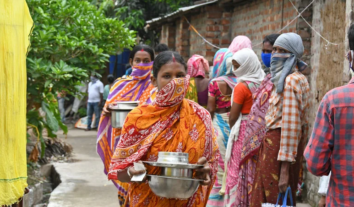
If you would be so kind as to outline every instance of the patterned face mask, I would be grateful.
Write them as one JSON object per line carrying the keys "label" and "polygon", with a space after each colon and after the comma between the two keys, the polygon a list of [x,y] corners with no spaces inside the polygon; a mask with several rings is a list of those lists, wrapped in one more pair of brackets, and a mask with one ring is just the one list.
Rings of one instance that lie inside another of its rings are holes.
{"label": "patterned face mask", "polygon": [[172,80],[159,91],[156,96],[155,104],[158,106],[162,106],[162,107],[175,105],[179,103],[184,99],[188,89],[189,85],[190,76],[188,75],[184,78],[177,78]]}

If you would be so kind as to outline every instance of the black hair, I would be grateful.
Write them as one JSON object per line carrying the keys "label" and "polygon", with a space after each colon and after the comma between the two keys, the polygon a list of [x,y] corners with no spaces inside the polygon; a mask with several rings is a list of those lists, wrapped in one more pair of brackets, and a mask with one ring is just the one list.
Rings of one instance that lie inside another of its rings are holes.
{"label": "black hair", "polygon": [[149,53],[151,60],[152,61],[154,61],[154,57],[155,57],[153,49],[149,46],[148,45],[140,44],[141,45],[136,45],[133,49],[130,54],[130,57],[129,58],[133,60],[135,55],[137,52],[142,50]]}
{"label": "black hair", "polygon": [[167,45],[162,43],[160,44],[159,44],[155,47],[155,51],[156,53],[160,53],[166,51],[170,50],[169,49]]}
{"label": "black hair", "polygon": [[265,42],[268,42],[273,46],[276,40],[280,35],[281,34],[273,34],[266,36],[263,41],[263,45]]}
{"label": "black hair", "polygon": [[348,35],[349,45],[350,50],[354,50],[354,24],[352,24],[349,29],[348,31]]}
{"label": "black hair", "polygon": [[187,66],[183,58],[178,52],[168,51],[163,51],[165,52],[159,53],[159,54],[156,58],[153,64],[153,75],[156,79],[161,67],[169,62],[173,61],[173,57],[174,57],[175,61],[179,63],[184,66],[184,67],[187,72]]}
{"label": "black hair", "polygon": [[107,79],[110,85],[111,84],[113,83],[115,79],[113,75],[111,74],[110,73],[107,77]]}

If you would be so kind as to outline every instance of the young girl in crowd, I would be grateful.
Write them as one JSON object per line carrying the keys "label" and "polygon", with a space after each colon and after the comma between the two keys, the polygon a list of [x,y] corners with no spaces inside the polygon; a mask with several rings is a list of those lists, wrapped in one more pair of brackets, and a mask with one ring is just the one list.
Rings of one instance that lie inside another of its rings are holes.
{"label": "young girl in crowd", "polygon": [[[111,166],[108,174],[108,178],[114,180],[118,180],[122,182],[130,182],[131,176],[144,173],[144,171],[138,171],[134,169],[133,163],[141,161],[157,161],[158,153],[160,151],[189,153],[189,163],[200,164],[206,166],[200,170],[198,177],[204,180],[191,198],[187,200],[171,199],[162,199],[154,194],[151,190],[147,182],[136,183],[132,182],[127,193],[127,198],[124,205],[139,206],[205,206],[216,176],[218,155],[218,149],[210,115],[205,109],[194,102],[184,98],[188,89],[189,81],[189,76],[187,75],[187,67],[182,57],[176,52],[167,51],[161,53],[157,56],[153,66],[153,74],[152,83],[158,90],[156,98],[152,104],[144,104],[139,106],[129,113],[122,129],[121,137],[111,161]],[[158,167],[147,166],[147,174],[157,175],[160,171]]]}
{"label": "young girl in crowd", "polygon": [[248,115],[253,103],[252,96],[265,77],[265,74],[261,67],[261,65],[256,54],[251,49],[245,48],[235,53],[232,58],[233,70],[237,78],[238,83],[235,87],[233,93],[232,104],[229,123],[231,128],[232,128],[228,142],[225,158],[227,165],[226,174],[225,206],[233,206],[236,199],[236,190],[239,173],[239,166],[241,155],[242,146],[245,134]]}
{"label": "young girl in crowd", "polygon": [[[150,78],[152,69],[152,62],[155,56],[152,48],[146,45],[136,45],[131,53],[129,61],[133,69],[131,75],[125,78],[121,78],[117,79],[111,88],[105,104],[98,129],[97,142],[97,151],[104,164],[104,171],[107,175],[110,164],[112,155],[121,135],[121,129],[116,128],[112,128],[110,118],[110,112],[107,104],[109,104],[121,101],[137,101],[144,102],[150,97],[150,92],[153,88]],[[118,194],[120,205],[121,205],[125,202],[125,198],[127,194],[128,184],[113,180],[114,183],[118,189]]]}

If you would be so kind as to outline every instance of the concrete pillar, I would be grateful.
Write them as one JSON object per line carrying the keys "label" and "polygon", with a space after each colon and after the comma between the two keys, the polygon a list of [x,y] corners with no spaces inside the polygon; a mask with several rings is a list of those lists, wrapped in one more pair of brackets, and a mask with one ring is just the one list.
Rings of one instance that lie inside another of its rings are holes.
{"label": "concrete pillar", "polygon": [[[351,24],[353,24],[354,17],[353,10],[354,4],[354,0],[346,0],[346,20],[345,39],[345,51],[343,51],[343,54],[347,54],[345,53],[350,50],[349,45],[348,38],[347,33],[348,35],[348,30]],[[346,83],[350,80],[349,69],[349,63],[345,58],[344,62],[343,75],[343,82]],[[351,70],[352,78],[354,74]]]}

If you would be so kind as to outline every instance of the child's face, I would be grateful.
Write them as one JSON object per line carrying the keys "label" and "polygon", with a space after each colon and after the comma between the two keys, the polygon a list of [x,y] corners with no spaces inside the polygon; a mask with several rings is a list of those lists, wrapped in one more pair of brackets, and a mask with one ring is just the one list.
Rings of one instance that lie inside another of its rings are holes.
{"label": "child's face", "polygon": [[158,88],[159,91],[173,79],[178,78],[182,78],[186,76],[186,71],[183,65],[177,62],[169,62],[161,67],[157,75],[157,78],[152,77],[152,82],[154,86]]}

